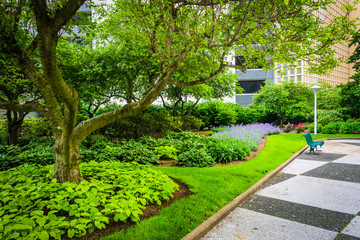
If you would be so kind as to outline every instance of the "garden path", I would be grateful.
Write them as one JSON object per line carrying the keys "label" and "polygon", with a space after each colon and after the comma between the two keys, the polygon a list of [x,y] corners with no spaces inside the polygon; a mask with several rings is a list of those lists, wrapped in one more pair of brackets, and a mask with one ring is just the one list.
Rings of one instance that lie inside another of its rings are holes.
{"label": "garden path", "polygon": [[325,142],[321,155],[312,155],[302,154],[272,179],[260,190],[251,196],[203,237],[202,240],[214,239],[239,240],[299,240],[303,239],[334,240],[360,240],[360,140],[333,140]]}

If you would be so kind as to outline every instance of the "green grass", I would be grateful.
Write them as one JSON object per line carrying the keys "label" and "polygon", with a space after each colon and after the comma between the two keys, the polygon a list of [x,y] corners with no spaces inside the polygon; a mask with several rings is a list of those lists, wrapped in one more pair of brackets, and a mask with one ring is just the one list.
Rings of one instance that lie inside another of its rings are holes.
{"label": "green grass", "polygon": [[[168,207],[161,210],[159,215],[142,221],[124,231],[118,232],[101,239],[122,239],[126,240],[137,239],[148,240],[161,239],[180,239],[224,206],[230,202],[237,196],[241,194],[266,175],[266,172],[270,172],[280,165],[305,146],[307,141],[300,134],[270,135],[267,140],[265,148],[252,160],[239,164],[220,167],[206,168],[185,168],[173,167],[161,168],[157,167],[156,169],[189,185],[194,194],[187,198],[178,200]],[[360,137],[355,134],[350,135],[330,134],[318,134],[316,139],[340,137]]]}

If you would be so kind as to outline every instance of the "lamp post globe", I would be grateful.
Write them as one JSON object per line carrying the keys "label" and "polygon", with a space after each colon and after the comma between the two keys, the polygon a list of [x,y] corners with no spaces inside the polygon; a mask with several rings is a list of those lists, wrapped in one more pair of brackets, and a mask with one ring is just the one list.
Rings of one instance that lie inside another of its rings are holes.
{"label": "lamp post globe", "polygon": [[311,89],[314,93],[315,94],[314,98],[315,96],[314,107],[314,134],[316,138],[317,134],[317,92],[322,88],[319,86],[315,85],[311,87]]}

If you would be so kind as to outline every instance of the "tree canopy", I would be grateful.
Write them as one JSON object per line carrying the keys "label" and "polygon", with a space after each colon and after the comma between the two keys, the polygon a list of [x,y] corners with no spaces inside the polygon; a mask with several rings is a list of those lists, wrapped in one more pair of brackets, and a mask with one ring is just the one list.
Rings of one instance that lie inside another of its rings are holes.
{"label": "tree canopy", "polygon": [[352,117],[356,118],[360,117],[360,60],[360,32],[356,32],[353,36],[351,41],[350,46],[354,46],[355,48],[354,52],[349,59],[349,63],[354,63],[353,67],[356,73],[351,77],[354,81],[351,81],[346,84],[340,85],[340,104],[343,108],[347,110],[348,114]]}
{"label": "tree canopy", "polygon": [[[11,104],[0,104],[2,108],[19,111],[29,110],[41,112],[50,120],[54,128],[56,161],[53,175],[61,182],[69,181],[77,183],[81,181],[79,166],[81,158],[78,152],[80,143],[92,132],[117,120],[135,115],[144,110],[155,100],[168,85],[185,86],[193,86],[211,81],[218,76],[228,67],[233,67],[226,57],[234,53],[245,57],[246,65],[237,67],[245,71],[246,66],[256,62],[267,68],[273,67],[273,62],[294,62],[298,59],[305,59],[313,72],[323,73],[337,65],[338,61],[331,46],[347,39],[348,34],[354,29],[354,22],[349,20],[348,16],[353,7],[344,5],[345,15],[335,18],[326,24],[312,13],[318,9],[325,8],[332,2],[327,0],[296,0],[292,1],[244,0],[237,1],[177,0],[172,1],[154,0],[147,1],[117,0],[110,6],[97,10],[97,19],[105,15],[95,33],[99,35],[93,45],[114,44],[125,59],[117,59],[119,69],[136,68],[143,60],[145,68],[133,75],[129,75],[131,83],[141,81],[144,85],[143,91],[136,92],[137,96],[122,107],[76,124],[76,120],[82,92],[77,89],[60,69],[57,49],[63,33],[72,27],[70,23],[85,0],[62,0],[54,1],[32,0],[0,1],[0,49],[17,64],[26,77],[36,86],[44,102]],[[35,50],[39,53],[40,65],[33,58]],[[183,72],[190,72],[192,77],[183,77]],[[89,91],[96,91],[95,85],[90,87]]]}

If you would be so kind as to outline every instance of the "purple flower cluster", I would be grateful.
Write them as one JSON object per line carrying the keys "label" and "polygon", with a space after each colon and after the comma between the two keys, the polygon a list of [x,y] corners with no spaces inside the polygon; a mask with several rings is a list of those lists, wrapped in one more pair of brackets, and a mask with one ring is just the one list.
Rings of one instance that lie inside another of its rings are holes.
{"label": "purple flower cluster", "polygon": [[225,129],[224,131],[218,132],[213,135],[214,137],[223,139],[232,138],[238,139],[243,141],[247,143],[251,148],[252,150],[256,149],[256,148],[261,141],[264,136],[274,134],[278,134],[282,131],[281,130],[280,128],[268,123],[256,123],[252,124],[244,125],[243,124],[224,127]]}

